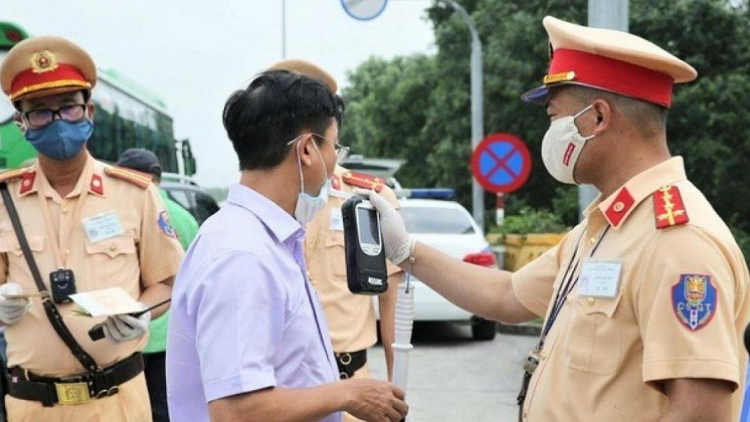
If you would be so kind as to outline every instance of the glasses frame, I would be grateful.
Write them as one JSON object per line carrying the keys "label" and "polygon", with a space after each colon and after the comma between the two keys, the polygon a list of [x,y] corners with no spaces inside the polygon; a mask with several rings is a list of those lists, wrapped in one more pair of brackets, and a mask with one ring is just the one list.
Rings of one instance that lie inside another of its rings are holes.
{"label": "glasses frame", "polygon": [[[33,110],[25,112],[20,112],[28,124],[32,127],[37,128],[41,128],[47,126],[55,121],[55,116],[57,116],[59,120],[64,120],[70,122],[76,122],[85,118],[86,116],[87,103],[81,104],[72,104],[63,106],[57,109],[45,109]],[[52,117],[50,121],[44,124],[38,125],[33,124],[29,116],[30,114],[35,113],[39,113],[42,112],[52,112]],[[77,107],[81,109],[83,113],[81,118],[74,120],[70,120],[63,118],[62,111],[66,109],[77,109]]]}
{"label": "glasses frame", "polygon": [[333,145],[335,153],[337,157],[337,164],[339,164],[349,155],[350,148],[339,143],[339,139],[333,140],[317,133],[312,132],[303,134],[293,139],[287,143],[288,147],[308,134],[314,137],[317,137],[329,142]]}

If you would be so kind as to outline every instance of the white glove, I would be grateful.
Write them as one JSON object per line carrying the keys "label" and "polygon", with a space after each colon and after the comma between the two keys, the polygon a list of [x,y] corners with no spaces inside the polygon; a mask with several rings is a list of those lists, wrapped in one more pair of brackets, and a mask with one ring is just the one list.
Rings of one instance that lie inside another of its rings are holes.
{"label": "white glove", "polygon": [[399,212],[384,198],[375,192],[370,190],[358,190],[354,193],[369,197],[369,199],[380,215],[381,229],[384,242],[386,258],[390,261],[398,265],[404,263],[411,255],[414,246],[414,242],[409,235],[402,218]]}
{"label": "white glove", "polygon": [[28,308],[31,304],[28,298],[6,298],[5,295],[17,295],[23,293],[23,288],[17,283],[9,282],[4,284],[0,285],[0,320],[2,320],[5,325],[11,325],[15,323],[26,314]]}
{"label": "white glove", "polygon": [[[148,331],[151,318],[150,310],[137,318],[128,314],[117,315],[108,317],[104,327],[105,335],[118,342],[128,341],[142,337]],[[142,304],[144,310],[146,306]]]}

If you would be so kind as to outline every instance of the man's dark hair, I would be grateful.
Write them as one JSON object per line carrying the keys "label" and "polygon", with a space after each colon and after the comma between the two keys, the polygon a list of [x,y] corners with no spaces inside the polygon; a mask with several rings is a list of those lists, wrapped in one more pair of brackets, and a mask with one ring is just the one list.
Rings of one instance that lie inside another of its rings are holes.
{"label": "man's dark hair", "polygon": [[[223,113],[223,124],[238,156],[241,170],[271,169],[282,162],[291,147],[286,144],[304,131],[308,131],[323,135],[334,120],[340,126],[344,105],[343,100],[322,83],[311,78],[286,71],[265,71],[254,79],[246,89],[235,91],[226,102]],[[314,137],[318,143],[324,140]]]}

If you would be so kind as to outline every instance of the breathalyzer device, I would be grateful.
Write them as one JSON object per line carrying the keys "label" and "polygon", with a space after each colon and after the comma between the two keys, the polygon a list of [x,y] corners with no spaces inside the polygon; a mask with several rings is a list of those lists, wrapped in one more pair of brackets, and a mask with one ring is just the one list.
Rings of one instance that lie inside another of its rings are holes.
{"label": "breathalyzer device", "polygon": [[380,225],[380,217],[373,205],[368,201],[356,195],[346,201],[341,208],[344,227],[345,249],[348,288],[354,294],[379,294],[384,292],[388,289],[385,253]]}

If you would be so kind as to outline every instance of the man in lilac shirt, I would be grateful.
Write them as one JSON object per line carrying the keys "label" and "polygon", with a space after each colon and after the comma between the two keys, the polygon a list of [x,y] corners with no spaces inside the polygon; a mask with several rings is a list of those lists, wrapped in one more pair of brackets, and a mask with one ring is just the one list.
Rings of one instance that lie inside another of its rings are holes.
{"label": "man in lilac shirt", "polygon": [[368,421],[399,421],[408,413],[402,392],[387,382],[364,379],[340,381],[322,308],[308,280],[303,254],[304,225],[326,204],[328,185],[337,160],[338,130],[344,102],[319,81],[286,71],[267,71],[256,77],[246,89],[234,92],[227,101],[223,114],[224,126],[238,156],[242,173],[240,183],[231,187],[226,205],[204,223],[186,256],[174,286],[167,349],[167,376],[170,417],[175,421],[242,420],[277,421],[308,420],[339,421],[342,410]]}

